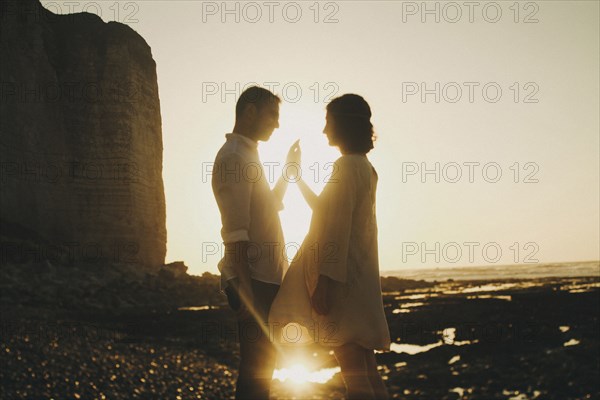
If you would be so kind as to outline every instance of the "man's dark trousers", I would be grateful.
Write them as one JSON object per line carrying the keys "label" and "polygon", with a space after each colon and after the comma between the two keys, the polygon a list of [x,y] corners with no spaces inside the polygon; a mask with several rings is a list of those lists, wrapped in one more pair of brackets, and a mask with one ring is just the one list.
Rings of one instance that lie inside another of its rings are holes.
{"label": "man's dark trousers", "polygon": [[[238,332],[240,347],[240,357],[239,374],[236,386],[236,400],[268,400],[272,376],[276,361],[276,350],[269,337],[270,331],[267,324],[269,312],[274,299],[279,289],[279,285],[266,283],[252,279],[251,281],[254,299],[254,311],[258,320],[254,318],[243,320],[238,320]],[[230,285],[225,289],[230,307],[235,311],[239,310],[241,304],[238,293]]]}

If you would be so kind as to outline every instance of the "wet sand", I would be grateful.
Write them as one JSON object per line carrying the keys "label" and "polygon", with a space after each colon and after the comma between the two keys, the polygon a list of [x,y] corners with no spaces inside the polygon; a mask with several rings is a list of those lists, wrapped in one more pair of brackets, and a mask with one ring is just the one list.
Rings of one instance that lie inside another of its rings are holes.
{"label": "wet sand", "polygon": [[[600,279],[580,277],[530,280],[476,281],[444,282],[385,294],[384,301],[394,344],[393,351],[377,354],[382,373],[393,399],[600,399],[599,337]],[[213,302],[211,306],[185,310],[138,307],[120,311],[44,308],[38,305],[3,304],[1,313],[0,360],[1,398],[160,399],[228,399],[233,397],[238,356],[233,315],[224,304]],[[343,384],[339,373],[325,383],[294,383],[291,378],[273,381],[273,399],[343,399]],[[302,348],[300,355],[291,350],[280,361],[279,368],[290,367],[295,357],[304,357],[308,370],[330,369],[337,366],[327,349],[310,346]]]}

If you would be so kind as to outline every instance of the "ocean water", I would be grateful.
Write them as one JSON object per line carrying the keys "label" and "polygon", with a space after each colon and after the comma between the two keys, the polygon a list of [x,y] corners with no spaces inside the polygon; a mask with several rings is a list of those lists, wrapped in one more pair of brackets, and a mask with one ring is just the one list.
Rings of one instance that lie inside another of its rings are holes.
{"label": "ocean water", "polygon": [[520,279],[534,279],[554,277],[600,277],[600,261],[588,261],[584,262],[548,263],[510,265],[496,265],[464,267],[413,268],[390,270],[381,272],[381,276],[392,276],[404,279],[422,280],[429,281],[445,281],[449,279],[458,280],[486,280],[507,279],[511,278]]}

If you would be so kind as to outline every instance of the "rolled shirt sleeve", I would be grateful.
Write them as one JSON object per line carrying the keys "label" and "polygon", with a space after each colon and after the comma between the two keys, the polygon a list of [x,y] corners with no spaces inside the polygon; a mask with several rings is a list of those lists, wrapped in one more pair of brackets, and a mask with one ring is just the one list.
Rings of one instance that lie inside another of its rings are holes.
{"label": "rolled shirt sleeve", "polygon": [[217,158],[213,169],[212,180],[213,191],[220,211],[222,224],[221,235],[224,243],[227,244],[242,241],[249,241],[249,230],[251,218],[250,213],[250,206],[253,183],[243,175],[245,162],[239,153],[229,153]]}
{"label": "rolled shirt sleeve", "polygon": [[338,173],[334,174],[319,197],[318,206],[320,210],[321,228],[318,237],[319,255],[318,259],[319,273],[339,282],[346,283],[347,279],[348,255],[350,249],[353,217],[357,194],[356,189],[356,177],[353,173],[352,166],[347,164],[341,159],[333,165],[337,166]]}

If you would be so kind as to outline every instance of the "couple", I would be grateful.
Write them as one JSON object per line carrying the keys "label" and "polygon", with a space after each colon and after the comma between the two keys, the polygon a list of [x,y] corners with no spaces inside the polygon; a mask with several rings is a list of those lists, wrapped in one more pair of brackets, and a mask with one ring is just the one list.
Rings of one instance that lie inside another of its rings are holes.
{"label": "couple", "polygon": [[[315,195],[299,175],[296,182],[313,211],[309,233],[289,268],[283,250],[284,240],[278,213],[283,207],[282,201],[289,182],[281,176],[272,190],[262,169],[257,150],[257,141],[267,141],[278,126],[280,98],[264,88],[252,87],[242,93],[236,104],[236,122],[232,133],[226,135],[227,140],[216,156],[212,179],[213,189],[221,215],[222,225],[221,233],[225,247],[224,257],[219,263],[223,288],[231,307],[237,314],[241,361],[236,389],[236,399],[268,399],[278,344],[269,326],[280,327],[290,323],[297,323],[305,327],[312,340],[332,349],[339,363],[349,399],[388,399],[387,390],[377,370],[374,350],[388,350],[390,345],[389,331],[384,313],[379,279],[375,198],[377,174],[365,155],[373,148],[373,131],[370,107],[362,97],[348,93],[328,103],[324,130],[330,145],[338,147],[343,155],[335,162],[332,176],[320,195]],[[300,149],[297,141],[290,149],[286,162],[300,164]]]}

